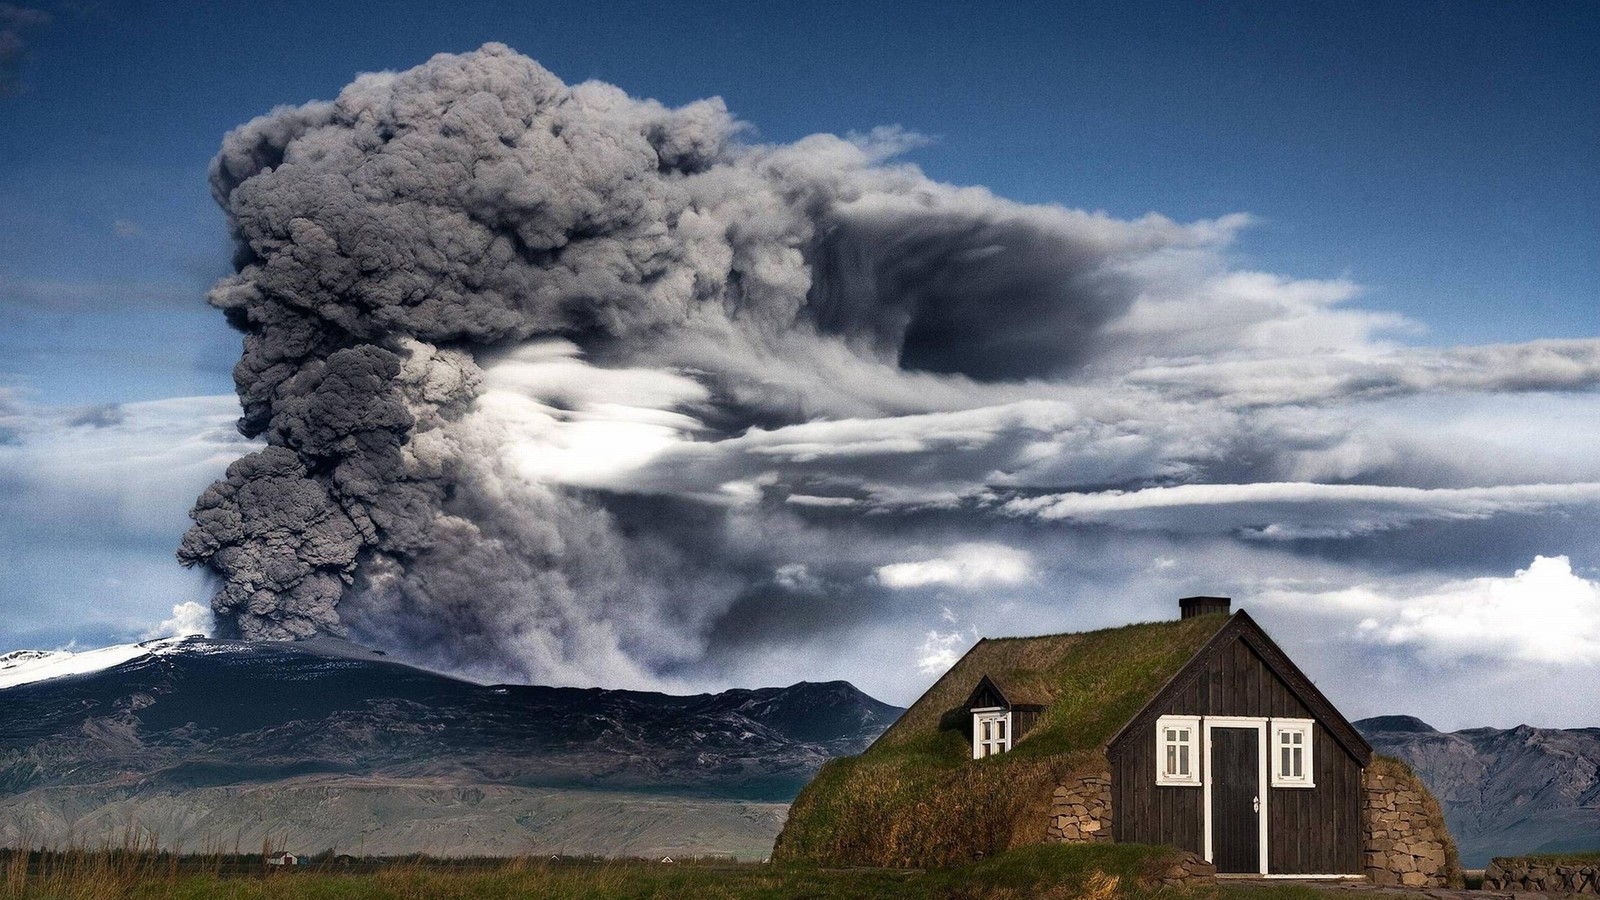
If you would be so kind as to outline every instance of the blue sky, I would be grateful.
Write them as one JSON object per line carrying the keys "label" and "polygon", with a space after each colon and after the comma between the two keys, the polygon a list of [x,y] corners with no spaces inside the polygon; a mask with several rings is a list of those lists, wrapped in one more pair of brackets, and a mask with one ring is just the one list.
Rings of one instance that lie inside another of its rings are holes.
{"label": "blue sky", "polygon": [[[909,156],[938,181],[986,185],[1002,196],[1135,216],[1154,210],[1181,221],[1246,211],[1260,220],[1234,248],[1250,265],[1304,277],[1347,277],[1368,288],[1367,303],[1405,313],[1427,326],[1416,342],[1465,343],[1593,334],[1600,323],[1600,120],[1592,106],[1600,90],[1600,13],[1589,3],[1196,3],[1005,4],[978,14],[968,3],[695,4],[666,9],[657,3],[530,4],[393,2],[379,8],[323,2],[238,4],[109,3],[47,9],[54,21],[24,33],[33,56],[21,67],[22,93],[0,102],[0,278],[66,284],[100,295],[66,319],[43,312],[7,324],[0,371],[54,402],[95,402],[224,387],[233,338],[196,300],[228,264],[227,237],[202,175],[224,131],[276,105],[330,97],[357,72],[411,67],[438,51],[464,51],[497,39],[537,59],[569,83],[596,77],[673,105],[718,94],[768,141],[897,125],[933,138]],[[129,329],[150,329],[165,349],[109,379],[78,362]]]}
{"label": "blue sky", "polygon": [[[851,134],[894,125],[927,138],[903,155],[935,182],[982,186],[1009,200],[1104,212],[1121,221],[1156,212],[1181,224],[1247,213],[1252,223],[1214,248],[1214,264],[1338,293],[1337,308],[1398,315],[1353,353],[1362,358],[1394,341],[1416,349],[1594,337],[1600,328],[1600,68],[1600,8],[1591,3],[1012,3],[982,10],[969,3],[382,3],[29,2],[0,7],[0,25],[20,37],[26,55],[0,78],[0,434],[36,455],[88,445],[67,434],[90,406],[147,403],[127,415],[142,439],[200,448],[171,466],[183,476],[119,515],[38,516],[0,536],[11,574],[0,588],[0,610],[57,610],[0,626],[0,643],[124,640],[200,584],[170,562],[190,499],[244,446],[221,427],[230,410],[211,401],[187,433],[169,398],[230,394],[240,339],[202,299],[209,284],[230,272],[231,242],[205,176],[225,132],[279,105],[333,98],[358,72],[410,69],[438,52],[465,52],[498,40],[535,59],[569,84],[596,78],[672,106],[719,95],[756,140],[786,145],[813,133]],[[1570,436],[1589,436],[1593,388],[1398,401],[1360,413],[1372,428],[1503,437],[1501,456],[1533,461],[1517,471],[1497,456],[1479,479],[1355,455],[1310,480],[1456,486],[1588,480],[1595,455],[1574,449]],[[1536,555],[1570,555],[1578,576],[1594,573],[1593,543],[1554,518],[1514,521],[1515,541],[1487,528],[1464,537],[1505,548],[1505,558],[1442,562],[1383,546],[1364,570],[1375,578],[1434,578],[1421,594],[1491,576],[1514,580]],[[49,555],[48,545],[93,544],[145,590],[120,613],[74,607],[88,582]],[[925,602],[963,622],[962,599],[939,594]],[[1307,550],[1321,564],[1347,566],[1352,552]],[[759,678],[764,670],[731,664],[715,678]],[[1553,426],[1560,445],[1524,451]],[[879,687],[906,700],[906,680]],[[25,424],[6,426],[10,402]]]}

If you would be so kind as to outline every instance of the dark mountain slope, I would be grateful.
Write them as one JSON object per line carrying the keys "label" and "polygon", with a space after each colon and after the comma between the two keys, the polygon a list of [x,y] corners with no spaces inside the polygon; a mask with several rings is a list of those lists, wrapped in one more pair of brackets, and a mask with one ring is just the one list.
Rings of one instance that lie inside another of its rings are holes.
{"label": "dark mountain slope", "polygon": [[473,684],[404,665],[344,642],[256,643],[195,638],[151,643],[135,658],[95,671],[0,688],[0,845],[11,835],[46,839],[116,833],[132,820],[190,845],[247,835],[246,847],[281,826],[291,838],[383,852],[518,852],[531,846],[611,854],[655,851],[764,853],[782,822],[783,807],[828,758],[859,752],[902,712],[838,681],[687,696],[632,691]]}
{"label": "dark mountain slope", "polygon": [[101,671],[0,689],[0,792],[16,792],[37,786],[135,780],[183,786],[263,780],[309,773],[422,776],[532,786],[595,787],[775,800],[789,800],[826,758],[859,751],[901,712],[840,681],[689,696],[593,689],[476,685],[407,666],[338,642],[262,643],[190,639]]}

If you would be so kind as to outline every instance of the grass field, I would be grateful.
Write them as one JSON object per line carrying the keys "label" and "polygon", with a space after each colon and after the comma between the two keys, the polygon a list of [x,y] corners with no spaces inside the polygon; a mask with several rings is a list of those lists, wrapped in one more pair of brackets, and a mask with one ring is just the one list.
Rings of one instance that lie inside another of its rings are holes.
{"label": "grass field", "polygon": [[704,898],[708,900],[843,900],[849,898],[984,900],[1117,900],[1121,898],[1195,900],[1312,900],[1323,895],[1298,885],[1267,888],[1152,888],[1150,878],[1165,868],[1172,850],[1131,844],[1030,847],[960,867],[938,870],[834,870],[800,866],[691,861],[668,864],[639,861],[431,860],[361,861],[359,873],[340,872],[337,866],[307,866],[270,870],[256,857],[191,856],[113,851],[0,855],[0,899],[15,900],[357,900],[503,900],[534,897],[555,900],[630,900],[648,898]]}

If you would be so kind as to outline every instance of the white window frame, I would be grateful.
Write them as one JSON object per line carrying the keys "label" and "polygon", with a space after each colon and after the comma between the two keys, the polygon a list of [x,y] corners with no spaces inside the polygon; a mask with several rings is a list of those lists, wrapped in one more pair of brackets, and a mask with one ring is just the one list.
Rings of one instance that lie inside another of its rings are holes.
{"label": "white window frame", "polygon": [[[1003,707],[987,707],[972,709],[973,721],[972,750],[974,760],[1006,752],[1011,749],[1014,733],[1011,711]],[[982,724],[986,722],[999,725],[1002,734],[998,737],[993,737],[993,730],[988,741],[982,739]]]}
{"label": "white window frame", "polygon": [[[1201,730],[1201,716],[1168,715],[1159,717],[1156,724],[1155,743],[1156,785],[1161,786],[1198,786],[1202,785]],[[1188,749],[1189,772],[1185,774],[1168,773],[1166,769],[1166,753],[1168,746],[1167,729],[1188,729],[1188,739],[1176,742],[1177,747]]]}
{"label": "white window frame", "polygon": [[[1270,747],[1271,759],[1271,787],[1276,788],[1314,788],[1314,720],[1306,719],[1274,718],[1272,722]],[[1302,749],[1302,770],[1299,777],[1284,769],[1282,754],[1284,747],[1283,740],[1285,735],[1299,735],[1301,742],[1298,746]]]}

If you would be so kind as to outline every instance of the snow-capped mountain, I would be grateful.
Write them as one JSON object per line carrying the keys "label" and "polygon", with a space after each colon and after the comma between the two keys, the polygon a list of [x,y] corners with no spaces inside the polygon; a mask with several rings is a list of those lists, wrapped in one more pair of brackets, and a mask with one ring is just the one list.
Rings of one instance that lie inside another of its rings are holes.
{"label": "snow-capped mountain", "polygon": [[178,638],[137,644],[120,645],[84,651],[60,650],[18,650],[0,656],[0,689],[74,675],[80,675],[104,670],[152,653],[160,652],[166,647],[178,643]]}
{"label": "snow-capped mountain", "polygon": [[[0,845],[25,837],[86,836],[114,818],[124,830],[131,818],[190,845],[289,826],[310,803],[320,811],[297,826],[309,842],[387,852],[517,852],[531,845],[616,854],[673,845],[662,835],[702,833],[702,841],[758,848],[775,834],[787,802],[828,758],[858,752],[901,713],[840,681],[689,696],[610,690],[474,684],[393,662],[372,651],[339,641],[245,642],[190,637],[75,653],[21,651],[0,659]],[[656,827],[637,847],[626,823],[639,803]]]}

